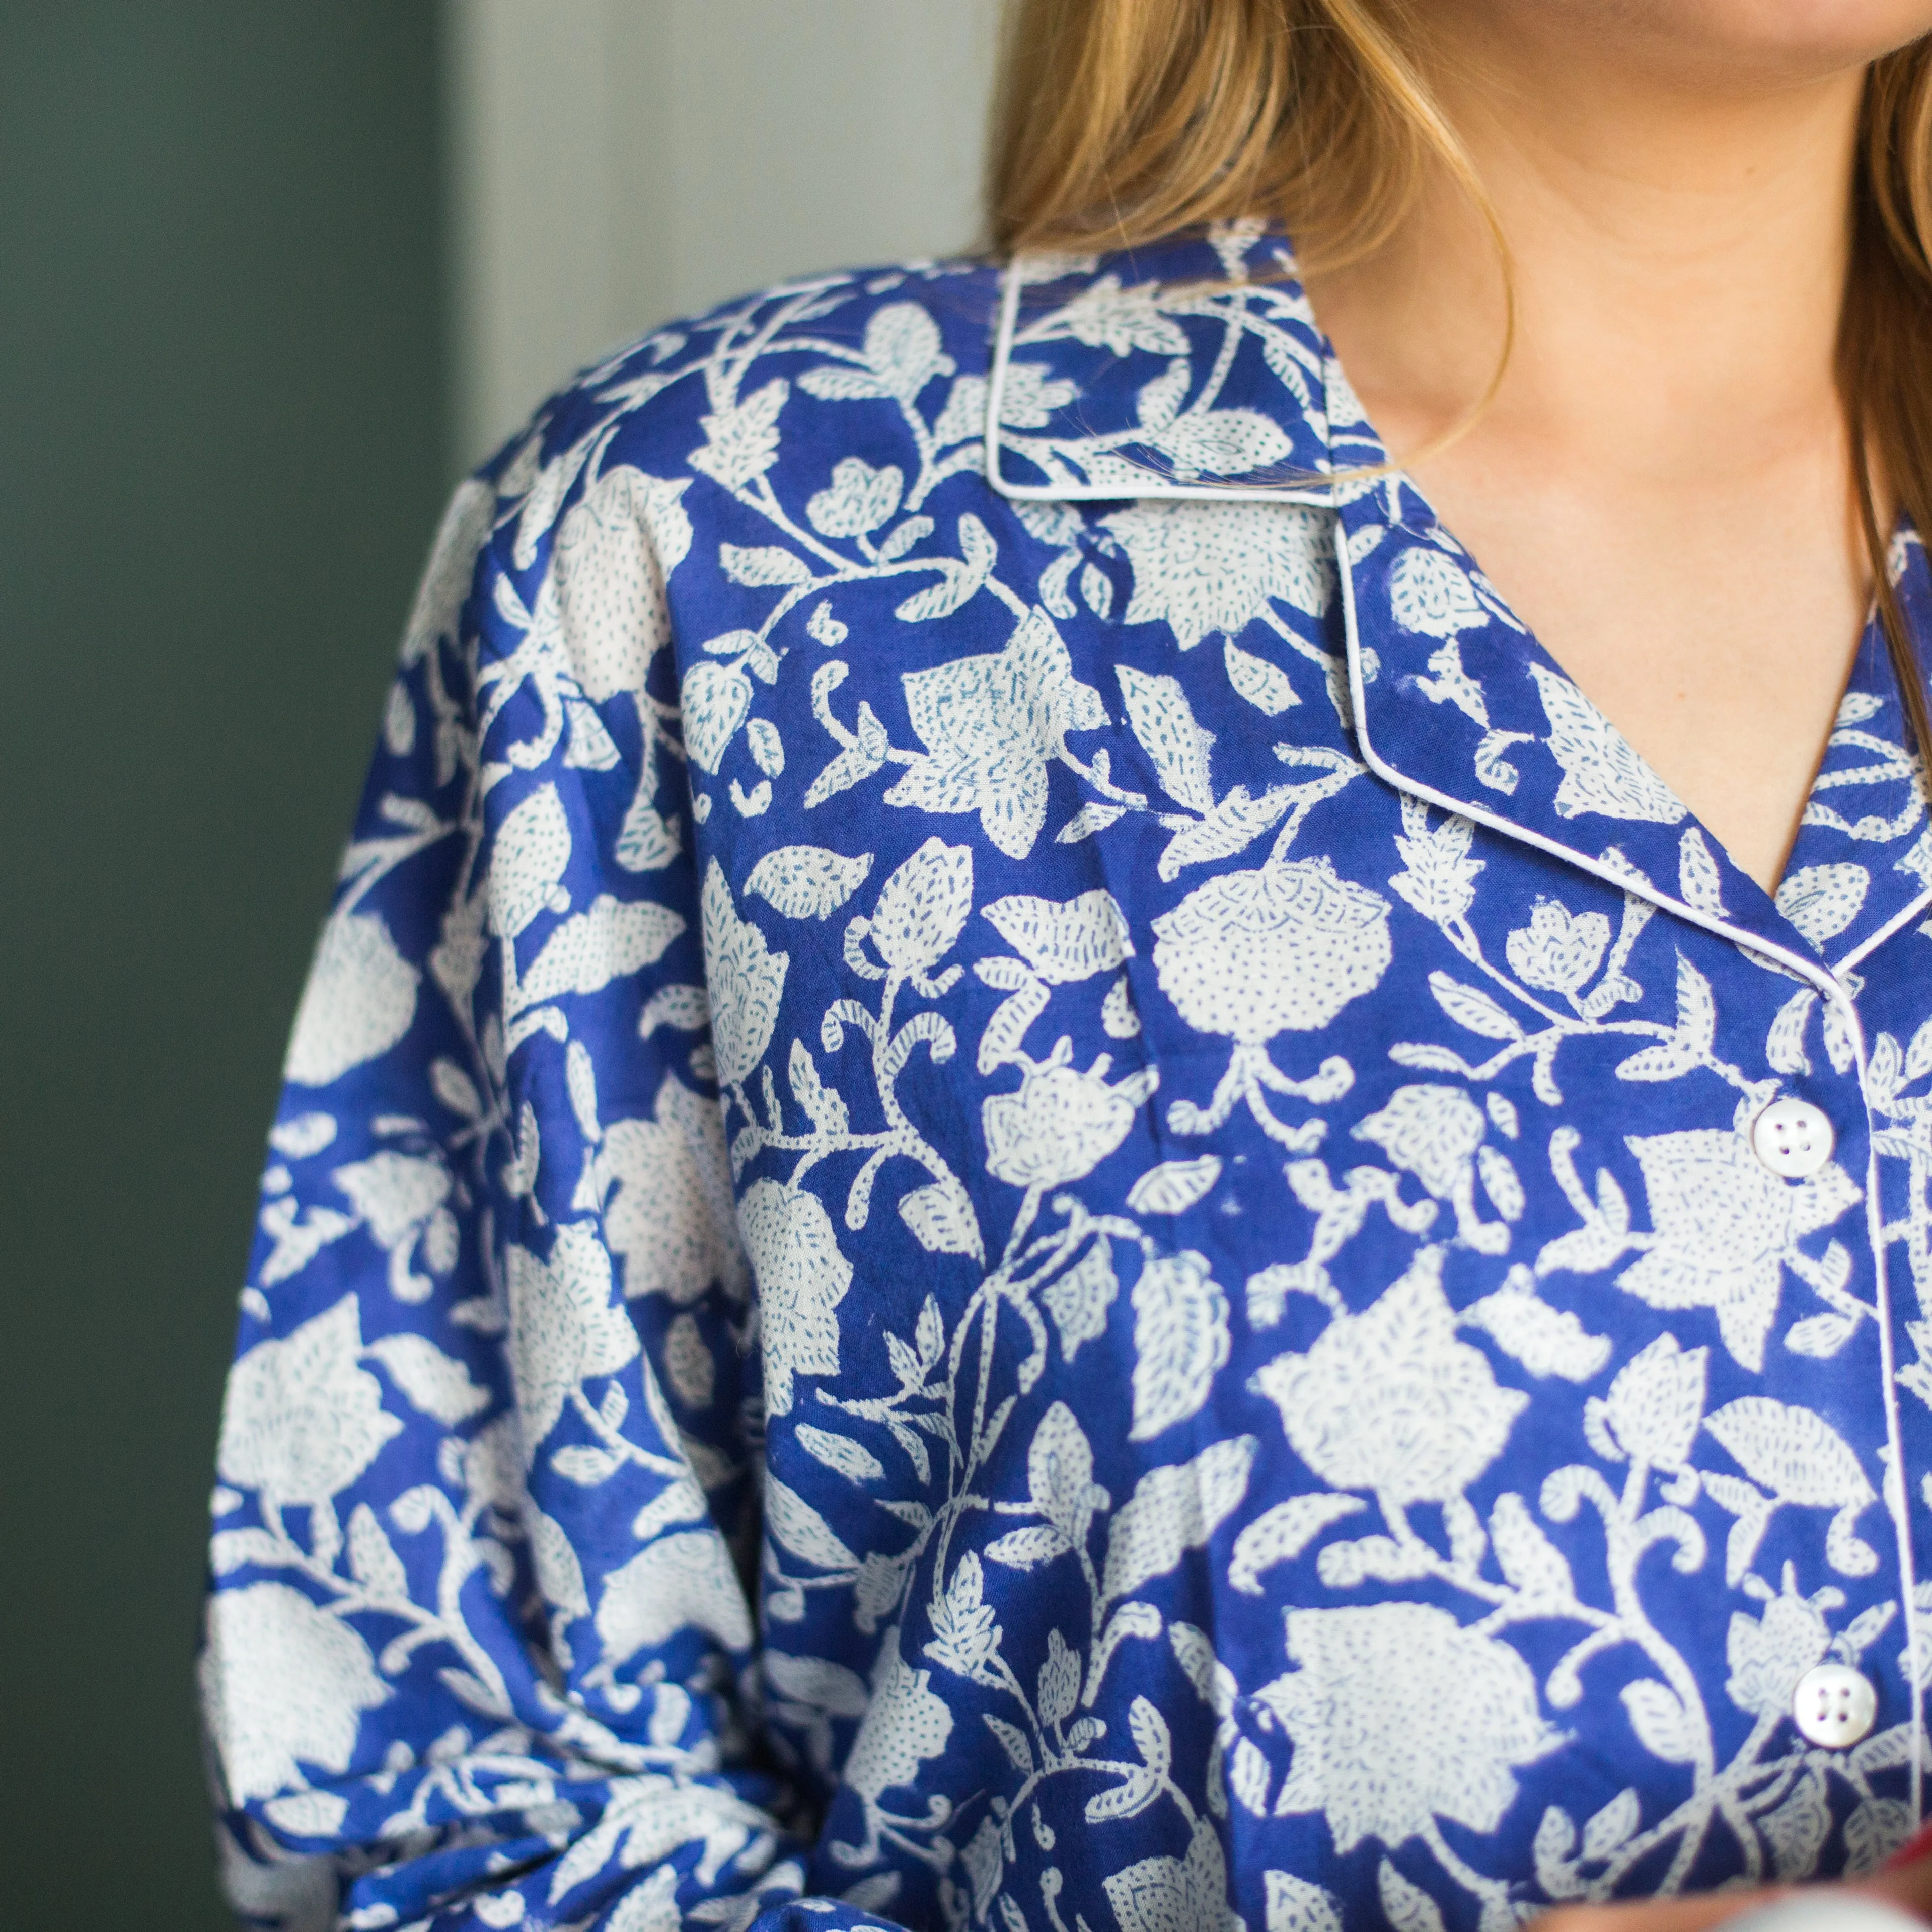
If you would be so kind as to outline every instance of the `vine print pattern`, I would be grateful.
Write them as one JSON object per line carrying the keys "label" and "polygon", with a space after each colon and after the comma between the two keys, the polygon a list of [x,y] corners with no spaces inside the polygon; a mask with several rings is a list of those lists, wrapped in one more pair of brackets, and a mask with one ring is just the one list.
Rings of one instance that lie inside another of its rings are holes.
{"label": "vine print pattern", "polygon": [[[1918,1819],[1927,1599],[1913,1567],[1932,1496],[1932,1018],[1925,938],[1932,850],[1882,648],[1868,640],[1776,902],[1748,880],[1538,646],[1406,480],[1310,481],[1382,457],[1274,237],[1234,228],[1131,260],[1022,263],[1004,325],[994,271],[932,264],[784,286],[657,335],[583,376],[454,501],[408,629],[371,780],[294,1029],[220,1442],[203,1684],[237,1906],[287,1927],[831,1928],[886,1920],[958,1932],[1505,1930],[1543,1904],[1869,1867]],[[1848,1752],[1806,1746],[1787,1717],[1796,1678],[1830,1656],[1878,1685],[1879,1726]],[[1796,1184],[1759,1164],[1748,1126],[1781,1094],[1826,1111],[1836,1157]],[[1912,622],[1927,619],[1924,557],[1908,532],[1892,561]]]}

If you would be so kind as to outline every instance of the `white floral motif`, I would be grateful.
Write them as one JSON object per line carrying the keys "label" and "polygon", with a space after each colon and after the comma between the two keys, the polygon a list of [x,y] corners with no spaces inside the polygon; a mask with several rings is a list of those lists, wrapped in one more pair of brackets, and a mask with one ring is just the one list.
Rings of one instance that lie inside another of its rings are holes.
{"label": "white floral motif", "polygon": [[[214,1509],[216,1586],[249,1642],[215,1637],[205,1670],[248,1910],[354,1917],[412,1922],[442,1905],[449,1846],[478,1922],[743,1932],[820,1886],[848,1912],[975,1931],[1231,1932],[1234,1900],[1255,1932],[1509,1930],[1527,1906],[1867,1864],[1906,1828],[1915,1643],[1894,1516],[1919,1507],[1924,1406],[1851,1400],[1882,1358],[1876,1249],[1890,1248],[1910,1390],[1932,1391],[1932,1321],[1911,1318],[1932,1235],[1932,1035],[1910,970],[1932,850],[1894,698],[1862,653],[1783,887],[1782,922],[1522,630],[1379,447],[1272,233],[1223,227],[1163,286],[1089,260],[1025,265],[987,488],[985,268],[940,264],[809,278],[680,326],[593,372],[458,497],[384,713],[377,766],[296,1036],[254,1264]],[[1870,1670],[1886,1714],[1856,1753],[1806,1748],[1788,1721],[1797,1676],[1826,1656]],[[1871,1206],[1837,1166],[1794,1186],[1756,1162],[1749,1124],[1787,1090],[1824,1108]],[[1346,470],[1322,506],[1186,495],[1190,476],[1266,481]],[[837,1822],[810,1858],[782,1853],[808,1788]],[[1932,609],[1922,547],[1894,546],[1909,610]],[[1283,1662],[1238,1639],[1289,1606]],[[244,1648],[322,1687],[289,1699]],[[770,1748],[776,1804],[739,1774]]]}
{"label": "white floral motif", "polygon": [[680,503],[689,480],[666,481],[620,464],[601,472],[562,520],[557,534],[551,572],[546,576],[532,620],[532,636],[542,637],[554,627],[585,695],[599,703],[621,692],[641,692],[652,658],[670,640],[670,624],[666,580],[689,552],[692,533],[689,518]]}
{"label": "white floral motif", "polygon": [[311,1088],[328,1085],[353,1066],[380,1057],[403,1038],[414,1018],[420,974],[401,956],[380,916],[338,911],[324,926],[291,1034],[284,1070],[287,1079]]}
{"label": "white floral motif", "polygon": [[1461,1237],[1480,1252],[1502,1252],[1509,1246],[1508,1229],[1501,1223],[1482,1222],[1475,1205],[1476,1157],[1486,1130],[1486,1117],[1463,1090],[1430,1084],[1399,1088],[1382,1109],[1358,1122],[1351,1133],[1381,1147],[1396,1167],[1416,1177],[1433,1198],[1452,1204]]}
{"label": "white floral motif", "polygon": [[551,1255],[546,1262],[520,1246],[512,1245],[506,1252],[510,1357],[522,1418],[522,1443],[526,1460],[532,1460],[585,1378],[613,1374],[635,1358],[640,1348],[637,1333],[623,1307],[615,1302],[609,1255],[590,1222],[572,1222],[557,1228]]}
{"label": "white floral motif", "polygon": [[901,1658],[898,1626],[892,1627],[882,1644],[874,1672],[871,1704],[844,1768],[844,1781],[866,1802],[868,1845],[874,1845],[885,1792],[913,1780],[921,1764],[943,1752],[952,1732],[952,1714],[945,1702],[930,1690],[931,1672],[908,1666]]}
{"label": "white floral motif", "polygon": [[1676,824],[1686,816],[1686,808],[1624,739],[1576,686],[1546,666],[1532,662],[1528,668],[1536,682],[1551,729],[1547,742],[1564,775],[1554,798],[1555,809],[1565,818],[1591,812],[1621,819]]}
{"label": "white floral motif", "polygon": [[764,1353],[766,1402],[771,1412],[782,1414],[792,1407],[795,1374],[832,1375],[839,1370],[838,1327],[834,1312],[852,1282],[852,1268],[839,1250],[830,1220],[815,1196],[762,1180],[746,1190],[740,1206],[740,1228],[758,1290]]}
{"label": "white floral motif", "polygon": [[1391,604],[1396,622],[1406,629],[1436,638],[1451,638],[1462,631],[1484,627],[1490,620],[1464,568],[1439,550],[1416,544],[1404,550],[1390,578]]}
{"label": "white floral motif", "polygon": [[1255,870],[1227,872],[1193,890],[1173,910],[1155,919],[1155,964],[1160,985],[1192,1027],[1248,1045],[1262,1045],[1285,1030],[1311,1031],[1325,1024],[1348,1002],[1375,987],[1392,958],[1386,900],[1337,876],[1327,859],[1272,862]]}
{"label": "white floral motif", "polygon": [[1254,1385],[1276,1404],[1291,1446],[1322,1480],[1336,1490],[1370,1489],[1396,1505],[1457,1498],[1496,1460],[1528,1397],[1498,1385],[1483,1353],[1456,1337],[1454,1316],[1441,1288],[1443,1250],[1423,1249],[1408,1271],[1361,1314],[1336,1316],[1306,1353],[1279,1355],[1256,1372]]}
{"label": "white floral motif", "polygon": [[1654,1232],[1642,1257],[1617,1277],[1618,1286],[1658,1308],[1711,1307],[1726,1346],[1740,1363],[1754,1370],[1762,1366],[1766,1339],[1777,1316],[1784,1268],[1789,1264],[1810,1273],[1812,1266],[1796,1246],[1798,1238],[1835,1222],[1861,1198],[1858,1189],[1834,1162],[1810,1180],[1794,1186],[1769,1172],[1737,1132],[1699,1130],[1668,1135],[1632,1137],[1630,1144],[1642,1172]]}
{"label": "white floral motif", "polygon": [[199,1669],[210,1729],[227,1790],[236,1802],[303,1786],[304,1764],[340,1774],[350,1764],[362,1712],[385,1703],[392,1694],[376,1670],[369,1649],[355,1631],[287,1584],[263,1582],[215,1595],[208,1606],[208,1643]]}
{"label": "white floral motif", "polygon": [[1332,519],[1328,514],[1298,505],[1249,503],[1221,505],[1152,501],[1116,513],[1103,520],[1128,552],[1136,584],[1126,614],[1128,622],[1166,620],[1182,650],[1191,650],[1210,632],[1237,634],[1278,601],[1317,616],[1326,610],[1334,587]]}
{"label": "white floral motif", "polygon": [[1054,1187],[1086,1175],[1126,1139],[1142,1095],[1143,1083],[1130,1080],[1111,1087],[1104,1079],[1105,1061],[1084,1073],[1056,1061],[1028,1069],[1016,1094],[988,1096],[981,1109],[988,1171],[994,1178],[1020,1186]]}
{"label": "white floral motif", "polygon": [[756,926],[738,916],[722,869],[714,860],[706,874],[703,896],[703,932],[718,1077],[722,1085],[734,1087],[754,1069],[769,1046],[789,963],[789,955],[770,950]]}
{"label": "white floral motif", "polygon": [[260,1342],[242,1358],[231,1376],[217,1458],[224,1480],[242,1487],[257,1489],[276,1504],[325,1504],[358,1476],[404,1425],[382,1408],[381,1384],[358,1360],[362,1348],[357,1298],[351,1294],[282,1340]]}
{"label": "white floral motif", "polygon": [[1274,1808],[1277,1815],[1324,1812],[1340,1852],[1372,1836],[1391,1848],[1431,1829],[1438,1816],[1483,1833],[1494,1831],[1517,1794],[1514,1772],[1554,1749],[1561,1740],[1538,1715],[1534,1678],[1521,1658],[1504,1645],[1460,1625],[1446,1612],[1424,1604],[1403,1604],[1287,1612],[1288,1654],[1300,1666],[1256,1694],[1279,1718],[1295,1744],[1294,1760]]}
{"label": "white floral motif", "polygon": [[1196,1822],[1185,1856],[1178,1858],[1160,1856],[1143,1859],[1105,1879],[1103,1888],[1122,1932],[1219,1932],[1237,1922],[1228,1909],[1225,1858],[1213,1826],[1204,1820]]}
{"label": "white floral motif", "polygon": [[913,763],[885,796],[886,802],[934,813],[976,812],[986,837],[1009,857],[1023,858],[1030,852],[1045,820],[1047,766],[1061,752],[1067,732],[1098,729],[1106,720],[1098,693],[1074,676],[1066,646],[1044,611],[1036,609],[1027,616],[1000,652],[957,660],[932,670],[908,673],[902,680],[908,716],[928,754]]}
{"label": "white floral motif", "polygon": [[715,1283],[734,1299],[742,1299],[748,1284],[748,1268],[736,1236],[722,1118],[719,1108],[668,1074],[660,1085],[651,1118],[615,1121],[605,1129],[593,1162],[598,1192],[605,1195],[605,1230],[610,1245],[624,1262],[624,1291],[628,1298],[660,1292],[680,1304],[693,1301]]}

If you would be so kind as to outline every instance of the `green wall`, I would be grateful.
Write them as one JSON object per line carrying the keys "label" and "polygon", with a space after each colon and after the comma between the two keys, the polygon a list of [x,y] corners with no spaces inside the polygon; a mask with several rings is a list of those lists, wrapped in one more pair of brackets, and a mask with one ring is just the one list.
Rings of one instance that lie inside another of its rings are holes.
{"label": "green wall", "polygon": [[434,8],[427,0],[0,0],[0,1745],[8,1763],[0,1924],[77,1932],[218,1927],[190,1680],[216,1406],[250,1226],[253,1183],[286,1027],[375,727],[384,676],[444,482]]}

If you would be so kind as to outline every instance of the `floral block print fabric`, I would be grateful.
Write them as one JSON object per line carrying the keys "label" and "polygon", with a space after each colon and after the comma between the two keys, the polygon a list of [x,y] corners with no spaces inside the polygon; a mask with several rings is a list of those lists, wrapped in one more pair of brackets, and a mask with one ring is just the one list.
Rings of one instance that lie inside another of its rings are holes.
{"label": "floral block print fabric", "polygon": [[[919,266],[783,286],[658,334],[584,376],[454,500],[407,632],[370,781],[294,1029],[221,1437],[202,1682],[237,1907],[262,1924],[785,1932],[888,1922],[949,1932],[1503,1932],[1546,1904],[1869,1868],[1920,1816],[1932,1467],[1932,844],[1878,634],[1862,650],[1782,887],[1767,898],[1544,652],[1384,457],[1273,237],[1240,228],[1126,260]],[[1877,1724],[1852,1749],[1807,1744],[1790,1715],[1796,1681],[1834,1659],[1877,1687]],[[1792,1180],[1754,1151],[1753,1124],[1780,1097],[1820,1110],[1832,1158]],[[1912,622],[1932,621],[1924,554],[1908,532],[1892,562]]]}

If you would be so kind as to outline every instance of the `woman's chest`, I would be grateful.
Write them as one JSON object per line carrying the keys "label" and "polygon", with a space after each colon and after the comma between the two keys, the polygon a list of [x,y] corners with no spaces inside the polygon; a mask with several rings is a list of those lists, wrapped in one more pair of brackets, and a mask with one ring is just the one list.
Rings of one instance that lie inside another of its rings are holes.
{"label": "woman's chest", "polygon": [[[1931,1224],[1919,1113],[1932,1058],[1910,929],[1891,932],[1836,981],[1726,931],[1720,859],[1566,693],[1532,677],[1493,698],[1442,640],[1458,596],[1426,554],[1378,586],[1426,644],[1427,715],[1472,724],[1473,769],[1574,806],[1512,827],[1431,805],[1366,767],[1354,718],[1370,684],[1398,673],[1324,610],[1289,638],[1195,643],[1036,608],[1000,622],[997,644],[908,666],[808,660],[809,697],[771,704],[796,752],[806,704],[827,740],[765,812],[712,810],[704,938],[742,1228],[760,1288],[771,1469],[832,1538],[775,1522],[776,1588],[804,1645],[836,1655],[895,1629],[906,1723],[890,1753],[891,1702],[857,1759],[855,1832],[907,1808],[889,1788],[1010,1784],[1048,1832],[1146,1815],[1184,1886],[1196,1812],[1219,1792],[1239,1892],[1273,1872],[1324,1873],[1336,1893],[1379,1896],[1381,1864],[1484,1912],[1501,1900],[1804,1870],[1874,1856],[1904,1820],[1916,1702],[1913,1538],[1932,1454],[1932,1371],[1918,1371],[1916,1278]],[[1843,859],[1814,866],[1812,930],[1842,934],[1867,908]],[[807,1586],[831,1550],[852,1556],[854,1598],[836,1612]],[[1037,1836],[996,1829],[1002,1885],[1049,1861]],[[1240,604],[1224,558],[1197,594]]]}

